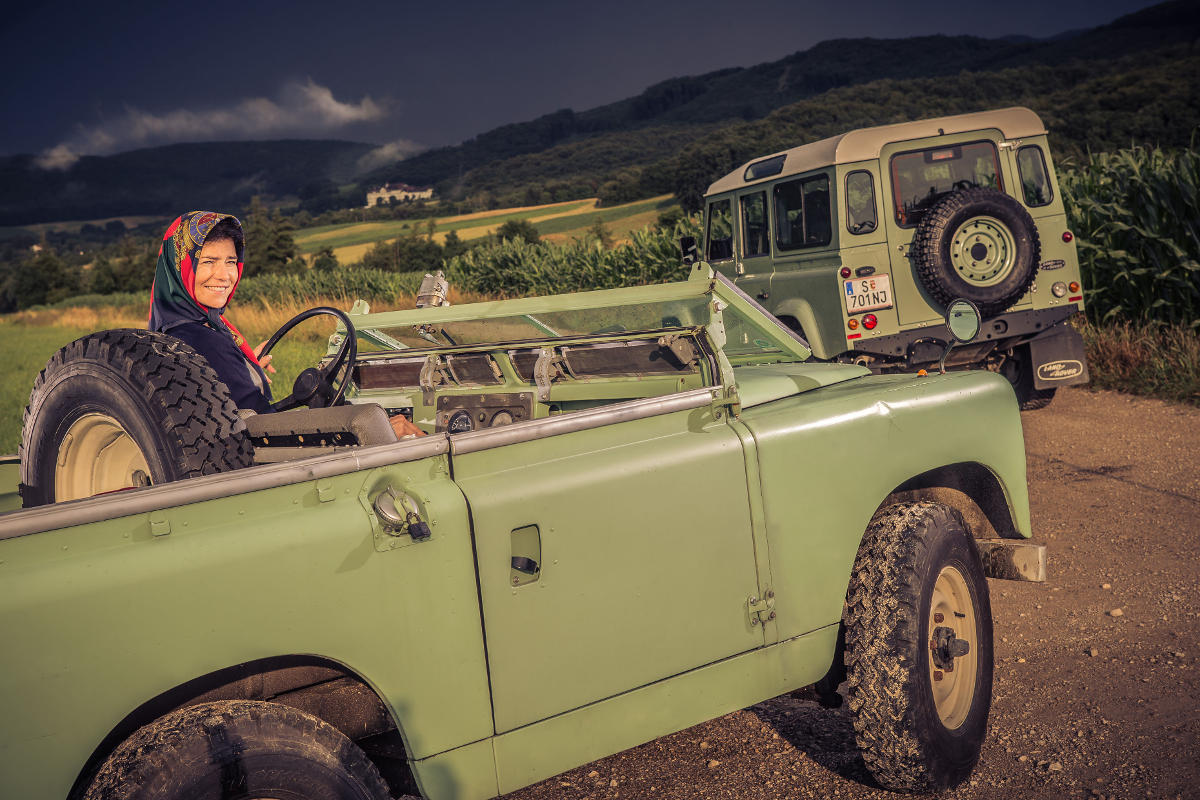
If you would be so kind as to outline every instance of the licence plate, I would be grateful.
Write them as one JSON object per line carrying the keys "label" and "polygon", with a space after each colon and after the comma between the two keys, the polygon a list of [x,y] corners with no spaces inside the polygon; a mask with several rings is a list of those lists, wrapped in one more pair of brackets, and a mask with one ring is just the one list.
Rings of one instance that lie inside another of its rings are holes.
{"label": "licence plate", "polygon": [[853,314],[892,307],[893,303],[890,284],[890,275],[883,274],[857,279],[844,281],[845,299],[847,313]]}

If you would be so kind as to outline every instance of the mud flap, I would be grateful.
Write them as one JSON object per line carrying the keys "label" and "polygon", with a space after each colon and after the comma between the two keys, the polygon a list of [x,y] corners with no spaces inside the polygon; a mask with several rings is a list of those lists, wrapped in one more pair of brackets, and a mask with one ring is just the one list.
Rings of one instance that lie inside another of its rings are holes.
{"label": "mud flap", "polygon": [[1087,383],[1089,379],[1083,339],[1078,332],[1064,321],[1029,341],[1030,363],[1035,390],[1052,389],[1061,386]]}

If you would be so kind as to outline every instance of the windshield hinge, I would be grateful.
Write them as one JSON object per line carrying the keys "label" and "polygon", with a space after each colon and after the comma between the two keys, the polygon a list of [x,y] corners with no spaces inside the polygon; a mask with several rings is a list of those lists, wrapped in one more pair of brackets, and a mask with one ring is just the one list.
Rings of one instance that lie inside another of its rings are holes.
{"label": "windshield hinge", "polygon": [[752,626],[763,625],[775,619],[776,615],[774,608],[774,590],[766,589],[762,596],[754,595],[748,598],[747,605],[748,617]]}
{"label": "windshield hinge", "polygon": [[554,380],[562,376],[563,372],[561,366],[564,360],[560,355],[556,354],[553,347],[543,347],[534,366],[534,377],[538,392],[538,399],[543,402],[550,401],[550,389]]}
{"label": "windshield hinge", "polygon": [[437,386],[452,382],[445,366],[442,362],[441,357],[436,354],[432,354],[427,357],[421,369],[419,377],[419,384],[423,393],[423,403],[431,406],[434,402],[434,393]]}

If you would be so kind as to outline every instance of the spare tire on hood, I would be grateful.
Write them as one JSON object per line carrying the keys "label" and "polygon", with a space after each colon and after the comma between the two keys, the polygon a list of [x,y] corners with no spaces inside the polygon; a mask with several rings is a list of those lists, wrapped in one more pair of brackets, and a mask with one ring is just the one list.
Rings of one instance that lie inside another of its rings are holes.
{"label": "spare tire on hood", "polygon": [[1013,197],[995,189],[972,188],[955,191],[943,197],[926,212],[914,233],[912,253],[919,280],[930,295],[944,307],[960,297],[972,301],[985,317],[994,316],[1009,308],[1027,292],[1034,281],[1040,261],[1040,242],[1036,226],[1028,211]]}
{"label": "spare tire on hood", "polygon": [[200,354],[177,338],[158,332],[127,329],[94,333],[72,342],[53,355],[35,382],[24,416],[20,454],[21,494],[24,507],[77,499],[137,486],[152,485],[252,465],[254,453],[244,423],[225,386]]}

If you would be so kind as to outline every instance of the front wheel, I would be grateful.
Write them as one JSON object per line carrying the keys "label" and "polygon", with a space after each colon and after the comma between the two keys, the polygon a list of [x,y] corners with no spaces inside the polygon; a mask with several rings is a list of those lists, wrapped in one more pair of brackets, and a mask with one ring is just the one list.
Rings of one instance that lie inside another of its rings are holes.
{"label": "front wheel", "polygon": [[83,800],[329,800],[390,800],[391,794],[376,768],[350,739],[317,717],[279,704],[253,701],[220,701],[183,708],[140,729],[118,747],[99,769]]}
{"label": "front wheel", "polygon": [[991,613],[986,581],[975,545],[957,512],[941,503],[917,502],[892,505],[875,514],[859,549],[847,599],[845,658],[851,711],[857,742],[868,770],[884,787],[908,791],[934,791],[958,785],[968,777],[980,756],[990,708],[993,662]]}

